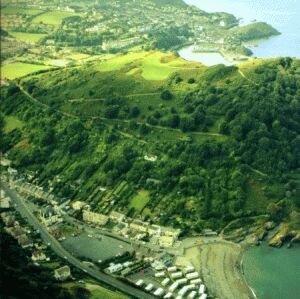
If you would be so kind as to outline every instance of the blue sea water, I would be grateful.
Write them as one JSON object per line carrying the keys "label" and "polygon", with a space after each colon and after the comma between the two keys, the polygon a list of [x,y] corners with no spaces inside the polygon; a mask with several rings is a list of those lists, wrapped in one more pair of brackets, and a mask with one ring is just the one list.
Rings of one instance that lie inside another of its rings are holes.
{"label": "blue sea water", "polygon": [[194,5],[207,12],[225,12],[230,13],[242,19],[241,25],[250,23],[255,20],[269,23],[275,28],[282,33],[280,36],[273,37],[268,40],[261,43],[256,47],[252,48],[255,57],[265,58],[283,56],[287,56],[300,58],[300,0],[185,0],[186,4]]}
{"label": "blue sea water", "polygon": [[247,282],[250,284],[258,299],[300,299],[300,246],[295,246],[289,249],[285,248],[276,249],[270,247],[263,243],[260,247],[252,247],[245,252],[243,262],[243,266]]}

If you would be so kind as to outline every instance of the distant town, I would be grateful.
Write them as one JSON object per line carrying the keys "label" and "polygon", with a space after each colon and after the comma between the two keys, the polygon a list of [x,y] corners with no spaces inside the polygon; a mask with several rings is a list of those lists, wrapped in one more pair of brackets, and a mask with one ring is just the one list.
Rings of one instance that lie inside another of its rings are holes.
{"label": "distant town", "polygon": [[187,45],[195,45],[195,51],[204,52],[219,52],[230,60],[245,60],[252,53],[243,43],[252,39],[265,38],[278,33],[275,29],[265,23],[254,23],[244,27],[239,27],[239,20],[232,15],[224,13],[207,13],[194,7],[183,4],[179,5],[160,4],[150,0],[144,1],[97,1],[84,5],[71,4],[67,1],[61,1],[58,6],[48,1],[32,0],[26,4],[8,3],[3,3],[1,12],[2,24],[1,41],[2,63],[9,66],[3,77],[9,79],[15,76],[8,72],[17,63],[33,64],[35,70],[42,70],[51,67],[60,67],[88,62],[92,59],[104,59],[104,54],[126,53],[128,51],[154,50],[154,49],[175,51]]}

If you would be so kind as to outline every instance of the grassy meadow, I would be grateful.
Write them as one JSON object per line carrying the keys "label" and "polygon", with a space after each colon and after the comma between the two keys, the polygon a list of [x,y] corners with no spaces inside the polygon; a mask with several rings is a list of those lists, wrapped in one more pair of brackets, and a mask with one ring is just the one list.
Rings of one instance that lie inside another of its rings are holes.
{"label": "grassy meadow", "polygon": [[17,117],[13,116],[6,116],[5,119],[5,124],[4,131],[5,133],[9,133],[15,129],[24,127],[23,126],[23,124]]}
{"label": "grassy meadow", "polygon": [[17,78],[22,77],[40,70],[45,70],[50,68],[50,66],[40,65],[31,64],[27,63],[17,62],[16,63],[8,64],[2,66],[1,71],[1,77],[4,79],[8,79],[12,80]]}
{"label": "grassy meadow", "polygon": [[19,32],[9,31],[9,34],[17,39],[21,41],[32,43],[36,43],[40,41],[39,40],[46,36],[46,34],[30,33],[23,32]]}
{"label": "grassy meadow", "polygon": [[61,11],[50,11],[52,12],[47,12],[38,16],[35,18],[34,18],[32,22],[35,23],[42,23],[50,25],[59,26],[62,22],[63,19],[68,17],[81,15],[79,14],[69,12]]}
{"label": "grassy meadow", "polygon": [[193,71],[201,69],[201,65],[196,63],[186,61],[178,57],[173,54],[155,51],[153,52],[142,52],[130,53],[124,56],[120,56],[108,57],[108,59],[99,63],[96,67],[96,70],[103,72],[108,72],[120,70],[126,67],[128,68],[127,75],[132,75],[141,74],[142,78],[146,80],[153,81],[165,80],[173,73],[177,71],[186,70]]}
{"label": "grassy meadow", "polygon": [[1,8],[1,15],[11,15],[20,14],[32,16],[42,13],[43,11],[38,9],[26,8],[10,6],[5,6],[7,7]]}
{"label": "grassy meadow", "polygon": [[150,198],[149,197],[149,192],[145,190],[140,190],[136,196],[132,198],[130,203],[128,207],[129,209],[134,208],[136,211],[141,212],[144,208],[148,202]]}

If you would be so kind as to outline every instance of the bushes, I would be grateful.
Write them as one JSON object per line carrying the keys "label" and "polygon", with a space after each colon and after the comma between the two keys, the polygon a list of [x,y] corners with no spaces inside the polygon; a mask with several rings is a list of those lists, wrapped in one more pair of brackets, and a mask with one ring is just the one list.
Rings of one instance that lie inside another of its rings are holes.
{"label": "bushes", "polygon": [[161,99],[164,100],[171,100],[173,97],[173,95],[169,90],[165,89],[167,90],[163,90],[161,93]]}

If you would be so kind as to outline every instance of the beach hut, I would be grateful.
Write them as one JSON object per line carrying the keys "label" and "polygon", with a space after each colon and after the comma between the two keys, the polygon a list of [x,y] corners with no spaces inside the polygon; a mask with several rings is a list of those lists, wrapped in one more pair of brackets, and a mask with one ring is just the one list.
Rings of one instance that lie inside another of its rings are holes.
{"label": "beach hut", "polygon": [[203,294],[205,291],[205,285],[203,284],[201,284],[199,288],[198,294],[199,292],[199,294]]}
{"label": "beach hut", "polygon": [[154,285],[150,283],[150,284],[147,285],[145,289],[145,290],[149,292],[152,291],[153,287],[154,289]]}
{"label": "beach hut", "polygon": [[166,276],[165,272],[162,271],[160,272],[155,273],[155,277],[158,278],[165,277]]}
{"label": "beach hut", "polygon": [[180,296],[184,296],[188,291],[188,289],[189,291],[188,286],[185,286],[181,288],[178,293]]}
{"label": "beach hut", "polygon": [[137,281],[136,284],[138,286],[142,286],[144,283],[145,282],[141,279]]}
{"label": "beach hut", "polygon": [[176,272],[177,271],[177,267],[176,266],[172,266],[172,267],[167,268],[167,270],[169,273]]}
{"label": "beach hut", "polygon": [[175,279],[179,278],[183,276],[182,272],[178,271],[179,272],[175,272],[171,274],[171,278]]}
{"label": "beach hut", "polygon": [[202,280],[199,278],[197,278],[192,280],[191,279],[190,283],[198,285],[201,284]]}
{"label": "beach hut", "polygon": [[154,293],[155,296],[160,297],[163,295],[164,291],[164,289],[160,288],[158,288]]}
{"label": "beach hut", "polygon": [[194,272],[195,270],[196,269],[192,266],[188,266],[184,268],[183,272],[186,273]]}
{"label": "beach hut", "polygon": [[165,278],[162,282],[161,284],[164,286],[169,285],[167,284],[171,281],[170,280],[169,278]]}
{"label": "beach hut", "polygon": [[186,284],[188,281],[186,278],[183,278],[176,281],[179,285],[181,285]]}
{"label": "beach hut", "polygon": [[197,293],[196,291],[192,291],[188,296],[189,299],[194,299],[196,297]]}
{"label": "beach hut", "polygon": [[186,274],[186,278],[190,280],[193,279],[200,277],[199,276],[198,272],[194,272]]}
{"label": "beach hut", "polygon": [[174,292],[178,287],[179,286],[178,282],[174,282],[170,287],[169,290],[170,292]]}

